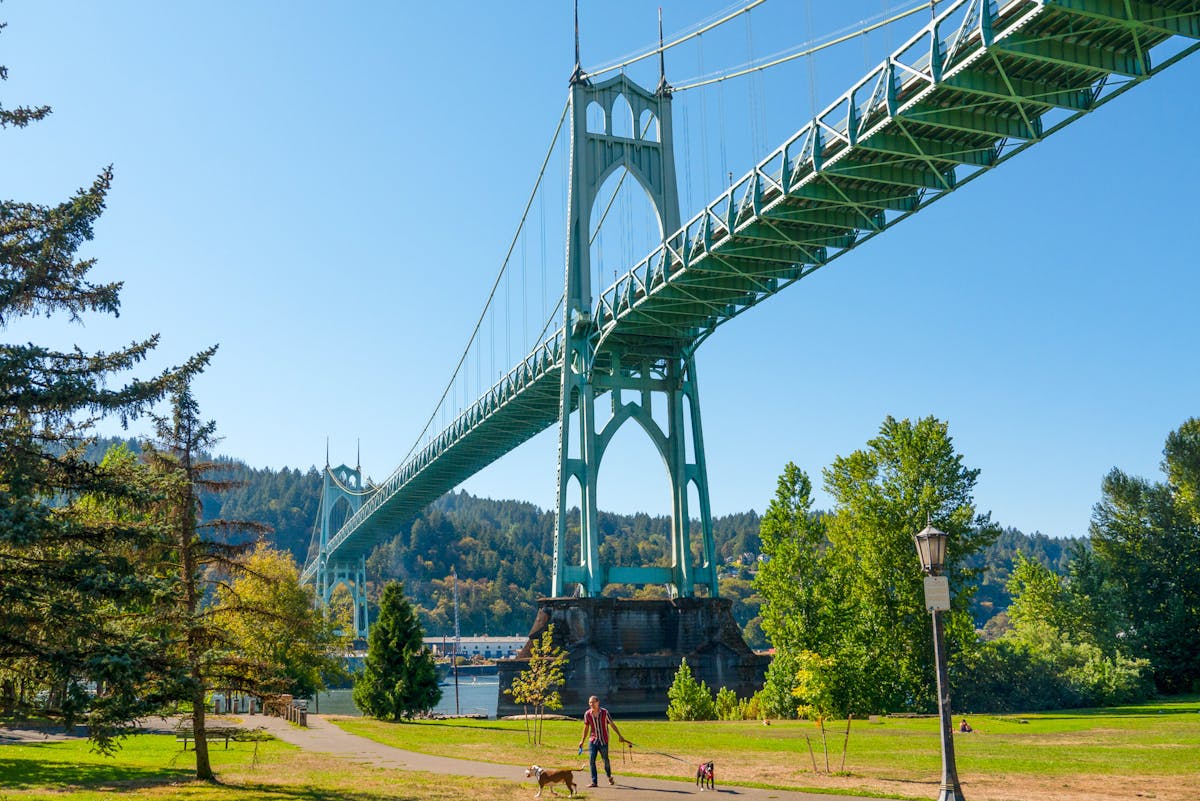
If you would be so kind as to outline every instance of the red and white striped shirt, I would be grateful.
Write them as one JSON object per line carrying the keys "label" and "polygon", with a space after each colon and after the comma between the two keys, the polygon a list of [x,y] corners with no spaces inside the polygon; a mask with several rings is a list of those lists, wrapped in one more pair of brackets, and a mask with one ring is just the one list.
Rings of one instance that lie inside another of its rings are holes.
{"label": "red and white striped shirt", "polygon": [[589,739],[592,742],[596,742],[602,745],[607,745],[609,741],[608,730],[610,719],[609,711],[606,708],[600,707],[597,723],[597,716],[593,715],[593,710],[589,709],[585,712],[584,721],[585,727],[589,729],[591,733]]}

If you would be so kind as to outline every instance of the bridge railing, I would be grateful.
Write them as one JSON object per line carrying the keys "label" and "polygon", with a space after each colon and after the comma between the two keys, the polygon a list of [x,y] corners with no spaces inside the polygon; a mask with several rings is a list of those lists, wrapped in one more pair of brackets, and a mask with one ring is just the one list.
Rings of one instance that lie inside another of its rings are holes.
{"label": "bridge railing", "polygon": [[[1011,0],[1000,5],[992,0],[953,0],[932,20],[836,100],[736,182],[598,297],[595,312],[601,345],[625,313],[733,235],[739,225],[759,214],[766,196],[780,197],[821,169],[821,162],[854,145],[874,127],[886,122],[902,100],[938,83],[943,72],[973,55],[999,32],[1022,25],[1046,6],[1046,0]],[[830,260],[829,248],[818,246],[807,249],[806,265],[816,267]],[[711,328],[736,314],[740,309],[713,308]],[[794,280],[811,271],[798,264]],[[840,251],[854,243],[848,240],[833,249]],[[695,332],[701,339],[707,332]]]}
{"label": "bridge railing", "polygon": [[476,401],[462,412],[424,447],[394,471],[347,521],[328,544],[329,552],[335,551],[367,520],[405,485],[484,420],[561,363],[565,342],[565,332],[561,327],[536,347]]}

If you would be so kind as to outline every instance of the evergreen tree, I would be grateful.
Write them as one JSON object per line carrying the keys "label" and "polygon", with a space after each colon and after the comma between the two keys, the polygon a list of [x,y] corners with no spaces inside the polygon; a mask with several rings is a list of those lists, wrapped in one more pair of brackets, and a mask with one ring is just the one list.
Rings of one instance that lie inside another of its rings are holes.
{"label": "evergreen tree", "polygon": [[[162,648],[125,623],[155,597],[155,581],[138,570],[129,555],[154,540],[154,532],[135,516],[105,517],[105,510],[122,506],[146,507],[155,491],[122,464],[99,465],[82,457],[97,420],[112,417],[123,423],[147,411],[174,383],[203,369],[211,350],[151,379],[129,379],[125,376],[155,348],[157,335],[111,352],[58,351],[31,343],[0,343],[0,611],[0,686],[7,706],[15,705],[15,686],[47,686],[50,700],[46,712],[72,720],[83,716],[99,748],[108,751],[132,719],[149,711],[159,700],[145,689],[146,676],[163,671]],[[49,206],[0,199],[0,332],[16,319],[60,316],[75,322],[92,312],[117,314],[121,283],[93,283],[88,277],[96,261],[77,257],[104,208],[113,173],[107,168],[92,183],[61,204]],[[48,107],[0,109],[0,129],[25,126],[48,115]],[[93,684],[102,690],[98,700],[86,689]],[[77,504],[86,495],[104,502]]]}
{"label": "evergreen tree", "polygon": [[[262,669],[236,652],[227,631],[217,623],[234,610],[213,598],[213,592],[224,580],[245,570],[239,560],[249,545],[232,541],[239,533],[262,534],[265,528],[253,523],[220,519],[203,522],[201,494],[221,492],[229,483],[210,477],[220,466],[200,457],[216,443],[214,421],[202,422],[198,406],[186,384],[172,394],[172,416],[155,418],[158,442],[146,445],[145,456],[155,474],[164,495],[157,512],[165,534],[164,560],[155,566],[173,579],[176,588],[162,613],[177,638],[173,654],[187,674],[178,695],[191,705],[191,719],[195,737],[196,776],[203,780],[214,780],[205,734],[207,693],[214,689],[233,689],[264,696],[279,687],[264,683]],[[250,607],[238,603],[237,610],[243,614],[254,613]],[[261,623],[269,622],[264,614]]]}
{"label": "evergreen tree", "polygon": [[428,710],[437,704],[442,695],[432,654],[423,644],[424,632],[403,591],[403,584],[391,582],[385,586],[380,603],[379,617],[370,630],[367,655],[363,672],[355,684],[353,698],[356,705],[364,714],[384,720],[397,721]]}

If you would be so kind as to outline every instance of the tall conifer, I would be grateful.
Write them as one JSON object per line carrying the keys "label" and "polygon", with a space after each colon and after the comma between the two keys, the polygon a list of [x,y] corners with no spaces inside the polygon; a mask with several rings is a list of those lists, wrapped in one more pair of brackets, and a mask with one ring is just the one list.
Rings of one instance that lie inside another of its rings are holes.
{"label": "tall conifer", "polygon": [[355,704],[365,714],[385,720],[397,721],[431,709],[440,700],[442,693],[432,655],[423,642],[424,632],[412,607],[404,595],[402,583],[392,582],[384,587],[378,620],[371,628],[364,671],[356,683],[353,694]]}
{"label": "tall conifer", "polygon": [[[85,718],[98,745],[107,750],[132,719],[159,701],[144,685],[146,675],[162,671],[161,649],[143,633],[124,625],[126,612],[144,608],[154,592],[153,581],[136,570],[128,554],[154,537],[138,519],[98,517],[95,506],[74,504],[83,496],[136,505],[148,504],[154,493],[120,465],[96,465],[83,459],[83,449],[98,419],[113,417],[123,423],[149,409],[175,383],[201,370],[212,352],[201,353],[182,366],[146,380],[124,377],[157,345],[157,335],[111,352],[58,351],[32,343],[0,342],[0,611],[0,707],[24,702],[20,687],[49,687],[49,712],[70,719]],[[92,312],[117,314],[120,282],[94,283],[88,277],[96,261],[78,257],[79,248],[93,237],[93,225],[103,210],[113,173],[107,168],[89,185],[55,206],[0,199],[0,333],[17,319],[59,316],[75,321]],[[21,128],[48,115],[49,107],[0,109],[0,128]]]}

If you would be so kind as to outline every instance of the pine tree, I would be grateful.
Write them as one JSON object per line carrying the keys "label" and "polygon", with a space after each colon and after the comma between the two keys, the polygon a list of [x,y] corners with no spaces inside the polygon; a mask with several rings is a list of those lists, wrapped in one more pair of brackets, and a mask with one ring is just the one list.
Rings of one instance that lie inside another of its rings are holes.
{"label": "pine tree", "polygon": [[[125,623],[128,614],[140,611],[155,594],[154,578],[142,575],[128,555],[153,540],[153,531],[135,516],[105,517],[106,503],[143,507],[153,499],[153,490],[122,465],[96,465],[82,457],[97,420],[114,417],[123,424],[148,410],[177,382],[202,370],[212,352],[206,350],[180,367],[145,380],[124,377],[156,347],[157,335],[111,352],[58,351],[31,343],[0,343],[0,672],[7,674],[5,707],[17,704],[15,686],[49,688],[49,714],[85,719],[98,748],[109,751],[134,717],[147,713],[159,699],[144,690],[147,675],[162,672],[161,649]],[[96,262],[76,257],[103,210],[113,174],[106,168],[92,184],[54,207],[0,199],[0,332],[17,319],[60,315],[74,322],[91,312],[117,314],[121,283],[92,283],[87,276]],[[0,109],[0,128],[23,127],[48,115],[48,107]],[[85,495],[105,501],[100,504],[77,504]],[[96,698],[87,690],[92,684],[100,689]]]}
{"label": "pine tree", "polygon": [[[240,533],[262,534],[265,528],[258,524],[220,519],[203,522],[202,493],[219,493],[231,484],[211,476],[221,465],[201,458],[216,442],[214,422],[203,422],[189,388],[185,385],[172,394],[172,416],[155,418],[158,442],[146,445],[145,457],[155,473],[164,497],[157,512],[165,533],[166,560],[156,567],[173,578],[177,589],[163,613],[177,639],[173,654],[187,673],[178,695],[191,705],[191,719],[195,736],[196,778],[214,780],[205,737],[207,693],[213,689],[246,690],[260,696],[278,688],[265,686],[262,668],[235,651],[233,642],[218,622],[233,611],[253,615],[254,610],[234,599],[230,605],[210,600],[213,590],[229,577],[245,571],[240,559],[250,545],[229,540]],[[268,624],[268,616],[264,614],[261,622]]]}
{"label": "pine tree", "polygon": [[352,692],[355,704],[364,714],[384,720],[397,721],[431,709],[441,698],[436,667],[431,652],[423,645],[424,632],[412,607],[404,596],[403,584],[392,582],[385,586],[380,603],[379,617],[370,632],[364,670]]}

